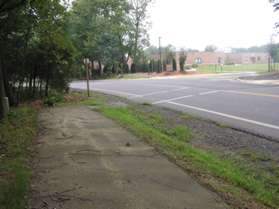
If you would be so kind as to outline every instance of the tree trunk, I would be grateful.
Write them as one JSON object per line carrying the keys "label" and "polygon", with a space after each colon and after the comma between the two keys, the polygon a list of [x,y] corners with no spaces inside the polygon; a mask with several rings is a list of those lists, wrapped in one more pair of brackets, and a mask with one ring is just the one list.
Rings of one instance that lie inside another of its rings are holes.
{"label": "tree trunk", "polygon": [[32,70],[29,75],[29,76],[28,80],[29,78],[28,84],[29,82],[28,87],[28,93],[30,97],[32,94],[32,87],[33,81],[32,83],[33,79],[33,77],[32,73],[33,75]]}
{"label": "tree trunk", "polygon": [[47,75],[46,83],[45,90],[45,96],[47,97],[48,96],[49,86],[49,75]]}
{"label": "tree trunk", "polygon": [[[50,72],[45,72],[47,73],[46,76],[45,91],[45,95],[47,98],[49,91],[49,86],[50,76]],[[51,69],[49,64],[46,66],[48,66],[47,69]]]}
{"label": "tree trunk", "polygon": [[33,75],[33,90],[32,95],[34,98],[36,91],[36,85],[37,71],[37,67],[35,67]]}
{"label": "tree trunk", "polygon": [[98,68],[99,74],[101,77],[103,75],[103,71],[101,62],[102,61],[98,60],[98,64],[99,70]]}
{"label": "tree trunk", "polygon": [[134,58],[134,63],[137,63],[138,59],[137,61],[138,56],[137,58],[138,44],[139,39],[138,41],[139,37],[139,20],[137,20],[136,27],[135,42],[134,51],[134,55],[133,60]]}
{"label": "tree trunk", "polygon": [[16,99],[15,95],[16,89],[12,87],[14,86],[13,84],[9,84],[8,80],[9,80],[8,78],[7,71],[3,63],[3,62],[1,63],[2,67],[2,76],[4,88],[5,96],[8,97],[9,103],[10,105],[15,106],[16,106]]}
{"label": "tree trunk", "polygon": [[42,79],[40,79],[39,84],[39,96],[42,97],[42,88],[43,90],[42,86],[43,88],[43,83]]}
{"label": "tree trunk", "polygon": [[6,96],[4,87],[4,83],[2,71],[2,63],[0,59],[0,119],[1,121],[4,117],[6,113],[4,111],[4,97]]}
{"label": "tree trunk", "polygon": [[115,64],[113,64],[112,69],[112,74],[116,74]]}
{"label": "tree trunk", "polygon": [[19,85],[17,89],[16,103],[18,104],[22,97],[23,84],[24,82],[25,81],[21,80],[19,81]]}

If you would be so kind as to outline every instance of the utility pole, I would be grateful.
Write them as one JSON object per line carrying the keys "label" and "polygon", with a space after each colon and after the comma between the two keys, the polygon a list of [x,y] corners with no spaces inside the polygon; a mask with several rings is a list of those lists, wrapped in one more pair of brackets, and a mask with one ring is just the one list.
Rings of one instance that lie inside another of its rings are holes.
{"label": "utility pole", "polygon": [[276,35],[277,34],[272,34],[270,38],[269,56],[268,63],[268,72],[270,72],[274,70],[275,68],[275,66],[273,66],[274,62],[272,55],[273,55],[273,51],[274,43],[273,39]]}
{"label": "utility pole", "polygon": [[162,56],[161,43],[161,37],[159,37],[159,47],[160,61],[160,71],[163,71],[163,65],[162,60]]}

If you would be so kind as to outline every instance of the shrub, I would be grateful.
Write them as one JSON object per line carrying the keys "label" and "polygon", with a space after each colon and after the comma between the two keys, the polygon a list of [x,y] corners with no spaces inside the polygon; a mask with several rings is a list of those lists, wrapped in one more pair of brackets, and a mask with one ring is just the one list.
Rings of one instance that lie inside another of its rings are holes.
{"label": "shrub", "polygon": [[198,64],[194,64],[193,63],[192,68],[196,68],[195,69],[199,67]]}
{"label": "shrub", "polygon": [[42,101],[44,101],[44,105],[51,107],[52,107],[56,104],[64,101],[64,97],[62,93],[56,92],[52,92]]}

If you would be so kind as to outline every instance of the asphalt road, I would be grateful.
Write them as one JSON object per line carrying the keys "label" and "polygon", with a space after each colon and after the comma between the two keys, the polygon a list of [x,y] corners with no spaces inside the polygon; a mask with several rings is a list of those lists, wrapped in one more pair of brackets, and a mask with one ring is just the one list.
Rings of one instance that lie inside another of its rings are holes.
{"label": "asphalt road", "polygon": [[[262,85],[250,84],[242,82],[236,79],[241,76],[245,76],[248,74],[224,74],[208,76],[196,76],[180,78],[153,79],[131,80],[113,80],[91,81],[90,86],[92,90],[125,97],[137,102],[143,103],[146,102],[162,106],[189,113],[196,116],[212,120],[222,124],[271,138],[279,142],[279,86]],[[80,81],[71,83],[71,88],[76,89],[86,89],[86,82]]]}

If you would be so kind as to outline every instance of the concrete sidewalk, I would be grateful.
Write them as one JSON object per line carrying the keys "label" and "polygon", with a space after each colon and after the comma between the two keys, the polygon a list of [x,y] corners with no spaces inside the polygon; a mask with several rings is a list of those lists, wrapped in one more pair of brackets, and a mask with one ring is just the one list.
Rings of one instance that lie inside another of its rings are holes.
{"label": "concrete sidewalk", "polygon": [[279,85],[279,72],[274,72],[270,73],[266,73],[258,75],[251,76],[245,77],[241,77],[240,76],[239,81],[246,83],[262,85]]}
{"label": "concrete sidewalk", "polygon": [[30,208],[43,209],[156,209],[221,209],[228,208],[217,195],[206,189],[197,183],[181,169],[156,152],[152,147],[144,143],[110,120],[93,111],[86,107],[76,107],[67,107],[48,109],[41,113],[40,118],[41,129],[37,147],[38,153],[38,161],[35,165],[30,202]]}

